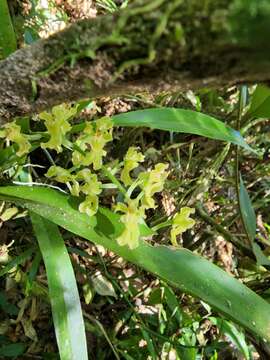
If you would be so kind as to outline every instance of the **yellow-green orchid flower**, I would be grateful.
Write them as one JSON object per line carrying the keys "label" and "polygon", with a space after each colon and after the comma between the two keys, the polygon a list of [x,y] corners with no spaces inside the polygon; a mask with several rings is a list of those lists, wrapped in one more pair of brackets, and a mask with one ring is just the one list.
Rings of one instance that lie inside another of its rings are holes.
{"label": "yellow-green orchid flower", "polygon": [[80,171],[79,171],[77,175],[76,176],[76,180],[80,181],[84,181],[83,182],[82,186],[80,183],[80,190],[84,195],[85,193],[86,197],[84,201],[80,204],[79,209],[80,212],[88,214],[89,216],[93,216],[97,212],[99,203],[98,196],[101,192],[102,191],[101,186],[101,182],[99,182],[96,174],[92,174],[90,170],[88,169],[84,169]]}
{"label": "yellow-green orchid flower", "polygon": [[86,196],[84,201],[80,203],[79,207],[79,211],[82,213],[86,213],[88,216],[92,216],[96,214],[98,210],[99,200],[97,195],[93,194],[90,194]]}
{"label": "yellow-green orchid flower", "polygon": [[138,200],[129,200],[127,204],[122,203],[118,203],[114,209],[125,214],[120,217],[120,221],[124,224],[124,230],[120,236],[116,239],[119,245],[122,246],[127,245],[131,249],[135,249],[139,244],[139,238],[140,234],[139,225],[140,222],[144,216],[144,212],[143,208],[138,208]]}
{"label": "yellow-green orchid flower", "polygon": [[87,123],[83,133],[76,141],[76,145],[82,149],[86,153],[83,154],[76,150],[73,152],[72,159],[74,166],[81,165],[88,166],[93,164],[94,170],[99,170],[102,166],[102,160],[106,153],[104,149],[106,143],[112,140],[112,134],[113,124],[111,119],[107,117],[104,117],[93,123]]}
{"label": "yellow-green orchid flower", "polygon": [[134,169],[139,165],[139,163],[144,161],[144,157],[142,153],[137,151],[137,147],[130,147],[124,158],[124,167],[121,173],[121,180],[125,185],[126,186],[130,185],[134,182],[133,181],[130,176],[130,172]]}
{"label": "yellow-green orchid flower", "polygon": [[140,186],[144,194],[143,198],[142,198],[141,202],[145,210],[146,209],[154,208],[156,207],[155,202],[153,198],[154,194],[163,190],[164,184],[168,176],[168,172],[166,171],[168,167],[168,164],[158,163],[152,171],[141,173],[139,176],[139,180],[141,180]]}
{"label": "yellow-green orchid flower", "polygon": [[14,122],[8,123],[4,125],[4,129],[0,131],[0,138],[4,138],[18,145],[18,151],[15,153],[19,156],[22,156],[28,153],[31,148],[31,144],[30,143],[27,139],[26,135],[22,134],[21,131],[21,127],[15,123],[15,120]]}
{"label": "yellow-green orchid flower", "polygon": [[98,181],[97,175],[91,173],[90,169],[84,169],[80,171],[76,174],[72,174],[69,170],[62,168],[58,166],[52,166],[45,175],[48,177],[54,177],[57,182],[66,183],[70,191],[73,196],[78,196],[82,193],[86,195],[85,199],[79,206],[79,211],[87,214],[92,217],[97,211],[98,209],[98,196],[102,191],[101,187],[102,183]]}
{"label": "yellow-green orchid flower", "polygon": [[177,235],[181,234],[187,230],[192,228],[195,224],[195,220],[191,218],[190,219],[190,215],[195,213],[195,209],[187,207],[183,207],[180,211],[180,212],[176,214],[173,218],[173,222],[171,232],[171,241],[174,246],[178,246],[177,241],[176,239]]}
{"label": "yellow-green orchid flower", "polygon": [[46,143],[42,143],[41,146],[43,148],[53,149],[57,151],[57,153],[62,152],[62,146],[65,142],[66,138],[66,133],[70,131],[71,127],[68,121],[73,116],[77,113],[77,107],[72,107],[66,104],[61,104],[61,105],[53,107],[51,113],[47,112],[43,112],[39,114],[39,118],[45,121],[45,125],[50,136],[50,140]]}
{"label": "yellow-green orchid flower", "polygon": [[79,196],[80,190],[79,184],[77,180],[75,175],[71,174],[69,170],[63,168],[58,166],[51,166],[45,175],[46,176],[50,178],[54,178],[58,182],[67,184],[68,187],[70,191],[73,196]]}

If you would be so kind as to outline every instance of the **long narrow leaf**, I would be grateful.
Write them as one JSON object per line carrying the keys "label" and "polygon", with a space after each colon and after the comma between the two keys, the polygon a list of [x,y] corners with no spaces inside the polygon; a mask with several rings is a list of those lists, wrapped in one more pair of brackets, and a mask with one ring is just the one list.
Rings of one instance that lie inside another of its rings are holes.
{"label": "long narrow leaf", "polygon": [[9,12],[7,0],[1,0],[0,3],[0,60],[2,56],[4,58],[6,57],[16,50],[16,38],[11,20]]}
{"label": "long narrow leaf", "polygon": [[259,245],[255,242],[256,230],[256,226],[257,224],[256,219],[256,215],[250,198],[247,190],[242,179],[242,177],[240,174],[239,195],[239,203],[241,214],[242,219],[244,227],[256,258],[259,265],[263,265],[270,266],[270,259],[264,254]]}
{"label": "long narrow leaf", "polygon": [[179,249],[163,246],[152,246],[141,240],[139,245],[135,250],[131,250],[124,246],[119,246],[115,239],[119,231],[119,222],[113,213],[112,217],[109,210],[95,218],[90,218],[86,215],[79,212],[76,207],[72,198],[51,189],[23,187],[18,186],[14,187],[0,187],[0,198],[14,202],[25,207],[76,234],[97,244],[102,245],[125,259],[134,263],[162,278],[184,291],[200,298],[230,318],[270,342],[270,305],[258,295],[215,265],[185,249]]}
{"label": "long narrow leaf", "polygon": [[241,351],[244,356],[246,360],[250,360],[250,356],[248,346],[245,340],[245,338],[244,334],[240,331],[231,323],[223,319],[217,318],[213,318],[213,317],[209,319],[213,322],[213,324],[217,326],[220,332],[228,337],[235,346]]}
{"label": "long narrow leaf", "polygon": [[239,197],[239,203],[243,221],[249,238],[250,242],[253,242],[256,234],[256,216],[248,193],[242,179],[241,174],[240,176]]}
{"label": "long narrow leaf", "polygon": [[63,240],[56,225],[50,221],[41,217],[37,214],[31,213],[32,222],[45,265],[47,274],[52,311],[57,341],[61,359],[62,360],[88,359],[84,323],[80,304],[80,300],[75,277],[68,253]]}
{"label": "long narrow leaf", "polygon": [[112,118],[116,126],[149,127],[153,129],[157,129],[176,132],[194,134],[207,137],[213,139],[220,140],[233,143],[242,147],[249,151],[253,151],[245,141],[239,132],[231,128],[220,121],[208,115],[202,113],[189,110],[174,108],[154,108],[150,109],[133,111],[116,115]]}

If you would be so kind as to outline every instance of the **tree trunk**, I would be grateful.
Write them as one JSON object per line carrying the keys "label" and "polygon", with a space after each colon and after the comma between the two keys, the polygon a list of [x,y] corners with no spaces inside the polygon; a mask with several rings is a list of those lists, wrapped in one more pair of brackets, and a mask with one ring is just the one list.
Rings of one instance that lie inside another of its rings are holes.
{"label": "tree trunk", "polygon": [[[263,42],[256,42],[248,37],[243,40],[239,31],[241,25],[233,26],[237,12],[234,6],[235,0],[213,0],[200,2],[191,0],[136,0],[132,7],[113,15],[108,15],[89,20],[81,20],[47,39],[40,40],[32,45],[19,50],[0,63],[0,124],[14,117],[38,112],[57,104],[81,99],[143,92],[159,93],[206,87],[217,87],[245,82],[253,82],[270,80],[270,71],[269,52]],[[248,12],[243,21],[257,30],[258,19],[250,18]]]}

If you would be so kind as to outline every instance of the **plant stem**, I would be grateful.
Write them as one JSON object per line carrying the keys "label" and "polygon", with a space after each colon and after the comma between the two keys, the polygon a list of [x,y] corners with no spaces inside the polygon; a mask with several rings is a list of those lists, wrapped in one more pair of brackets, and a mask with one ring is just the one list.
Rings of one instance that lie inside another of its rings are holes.
{"label": "plant stem", "polygon": [[127,192],[126,190],[119,181],[111,172],[107,167],[103,166],[102,167],[102,171],[105,176],[109,179],[110,179],[113,184],[115,184],[120,191],[121,192],[126,196]]}
{"label": "plant stem", "polygon": [[163,228],[171,226],[173,222],[172,220],[168,220],[166,221],[161,223],[153,227],[152,230],[156,232],[157,231]]}
{"label": "plant stem", "polygon": [[[130,198],[132,193],[139,184],[140,184],[141,180],[137,179],[136,181],[132,183],[132,184],[128,189],[128,190],[126,194],[127,197]],[[140,198],[138,197],[142,194],[140,193],[137,198]]]}
{"label": "plant stem", "polygon": [[[237,201],[240,214],[241,218],[241,221],[249,243],[249,246],[252,250],[253,244],[253,239],[250,238],[249,232],[246,226],[243,215],[242,208],[240,204],[240,180],[239,159],[239,146],[236,146],[235,167],[235,181],[237,197]],[[246,104],[246,98],[247,86],[245,85],[240,87],[240,93],[239,98],[238,113],[236,127],[237,130],[240,131],[243,110]]]}

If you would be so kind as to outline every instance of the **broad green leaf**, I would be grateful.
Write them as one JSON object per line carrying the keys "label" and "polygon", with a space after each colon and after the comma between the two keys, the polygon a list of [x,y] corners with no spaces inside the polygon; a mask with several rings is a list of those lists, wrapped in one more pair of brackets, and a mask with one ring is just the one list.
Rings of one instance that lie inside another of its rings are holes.
{"label": "broad green leaf", "polygon": [[244,356],[246,360],[250,360],[251,359],[249,349],[245,339],[245,335],[235,327],[232,323],[221,318],[218,318],[210,317],[210,319],[214,325],[216,325],[222,334],[226,335],[238,349]]}
{"label": "broad green leaf", "polygon": [[17,45],[16,44],[16,38],[11,20],[10,16],[9,11],[7,0],[1,0],[0,3],[0,59],[6,57],[16,50]]}
{"label": "broad green leaf", "polygon": [[264,85],[258,85],[255,90],[253,94],[252,99],[250,106],[249,113],[252,117],[258,117],[266,118],[270,117],[270,88]]}
{"label": "broad green leaf", "polygon": [[63,240],[57,227],[54,223],[43,218],[37,214],[31,212],[31,218],[33,226],[45,264],[48,281],[50,299],[52,308],[52,312],[57,341],[61,359],[62,360],[88,359],[84,324],[77,285],[71,262]]}
{"label": "broad green leaf", "polygon": [[245,141],[239,132],[231,128],[220,121],[208,115],[198,112],[176,108],[153,108],[151,109],[141,110],[122,113],[112,117],[115,126],[148,127],[155,129],[177,132],[194,134],[207,137],[213,139],[229,142],[240,146],[249,151],[253,151]]}
{"label": "broad green leaf", "polygon": [[144,241],[140,240],[139,245],[136,249],[131,250],[124,246],[119,246],[116,240],[119,229],[119,217],[107,210],[99,214],[95,220],[79,212],[72,198],[52,189],[15,186],[0,187],[0,199],[8,200],[25,207],[70,231],[97,244],[101,245],[114,252],[125,259],[164,279],[171,284],[185,292],[200,298],[225,315],[266,340],[270,342],[270,305],[263,299],[240,282],[210,262],[186,249],[179,249],[163,246],[152,246]]}

